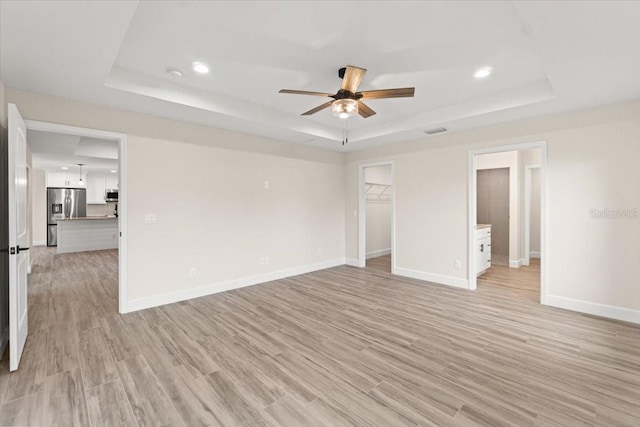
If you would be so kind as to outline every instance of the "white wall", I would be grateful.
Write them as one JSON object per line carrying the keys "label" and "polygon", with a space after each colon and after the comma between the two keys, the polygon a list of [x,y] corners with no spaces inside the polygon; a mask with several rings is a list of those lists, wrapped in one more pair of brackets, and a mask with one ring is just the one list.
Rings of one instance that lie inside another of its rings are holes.
{"label": "white wall", "polygon": [[[36,120],[127,133],[128,137],[128,296],[130,307],[140,308],[297,272],[344,263],[344,167],[342,154],[248,135],[195,125],[27,92],[7,90],[8,98],[17,105],[25,119]],[[144,224],[145,213],[156,213],[157,224]],[[259,265],[260,257],[269,257],[269,265]],[[188,278],[189,268],[196,268],[196,278]],[[264,180],[270,181],[270,190],[264,190]]]}
{"label": "white wall", "polygon": [[540,182],[541,178],[540,169],[531,169],[531,185],[530,192],[531,196],[530,213],[530,248],[529,246],[530,254],[535,253],[536,258],[540,254],[540,250],[541,215],[540,217],[541,209],[541,189]]}
{"label": "white wall", "polygon": [[[366,201],[366,250],[367,258],[384,255],[390,253],[391,249],[391,201]],[[387,185],[391,185],[391,165],[365,168],[365,182]]]}
{"label": "white wall", "polygon": [[47,231],[46,182],[46,175],[44,170],[33,169],[31,174],[32,192],[33,197],[32,202],[32,240],[34,245],[46,245],[47,237]]}
{"label": "white wall", "polygon": [[[396,219],[396,264],[398,268],[436,281],[463,286],[467,283],[468,157],[470,149],[544,140],[548,142],[547,198],[548,256],[547,284],[550,303],[576,309],[594,311],[640,321],[640,287],[636,285],[640,272],[640,218],[599,220],[591,218],[591,209],[640,209],[640,169],[636,166],[640,154],[640,102],[636,101],[578,112],[529,120],[376,148],[347,154],[346,258],[357,258],[358,242],[357,218],[348,214],[358,207],[357,179],[359,163],[395,160]],[[462,269],[454,269],[455,259],[462,260]]]}
{"label": "white wall", "polygon": [[[128,133],[130,165],[129,269],[130,299],[162,303],[154,295],[187,292],[207,284],[277,272],[290,267],[327,265],[345,258],[357,259],[358,227],[358,163],[395,159],[396,235],[396,263],[400,272],[458,286],[467,285],[468,155],[470,149],[544,140],[548,142],[547,203],[548,267],[547,271],[549,302],[555,305],[640,321],[640,287],[636,286],[640,271],[640,218],[593,219],[592,209],[640,209],[640,168],[636,167],[640,152],[640,101],[636,101],[567,114],[557,115],[375,148],[361,152],[342,154],[148,116],[25,92],[7,90],[7,100],[17,103],[25,118]],[[195,178],[210,180],[222,177],[226,186],[237,186],[237,191],[203,195],[204,190],[223,188],[215,181],[193,183]],[[157,213],[158,225],[143,225],[144,213]],[[256,256],[270,255],[271,266],[257,266]],[[198,269],[197,279],[186,279],[187,268],[194,266]],[[264,179],[272,181],[272,193],[263,191]],[[462,260],[462,269],[454,268],[454,260]],[[162,196],[167,184],[170,197]],[[173,167],[177,176],[169,178]]]}

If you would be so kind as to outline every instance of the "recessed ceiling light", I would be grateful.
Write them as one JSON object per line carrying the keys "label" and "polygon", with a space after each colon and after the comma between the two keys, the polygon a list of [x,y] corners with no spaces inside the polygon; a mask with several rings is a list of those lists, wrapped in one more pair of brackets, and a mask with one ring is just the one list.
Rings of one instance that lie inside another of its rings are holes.
{"label": "recessed ceiling light", "polygon": [[65,166],[62,166],[61,169],[64,170],[68,170],[69,168]]}
{"label": "recessed ceiling light", "polygon": [[205,74],[209,73],[209,67],[205,64],[201,62],[193,62],[192,65],[194,71],[201,74]]}
{"label": "recessed ceiling light", "polygon": [[117,170],[110,170],[111,173],[117,173]]}
{"label": "recessed ceiling light", "polygon": [[492,72],[493,71],[492,67],[484,67],[477,70],[474,75],[475,78],[480,79],[488,77]]}
{"label": "recessed ceiling light", "polygon": [[175,78],[180,78],[184,75],[179,70],[173,69],[168,69],[167,72],[168,75]]}

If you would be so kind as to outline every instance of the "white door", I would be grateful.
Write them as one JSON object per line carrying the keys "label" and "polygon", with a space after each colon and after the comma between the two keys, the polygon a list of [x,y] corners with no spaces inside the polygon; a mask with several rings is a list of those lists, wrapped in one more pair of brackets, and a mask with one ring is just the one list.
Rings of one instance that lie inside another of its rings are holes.
{"label": "white door", "polygon": [[26,252],[29,248],[27,225],[28,187],[26,144],[26,126],[15,104],[8,104],[8,158],[9,242],[9,321],[10,371],[17,370],[27,337],[28,331],[28,320],[27,273],[28,259]]}

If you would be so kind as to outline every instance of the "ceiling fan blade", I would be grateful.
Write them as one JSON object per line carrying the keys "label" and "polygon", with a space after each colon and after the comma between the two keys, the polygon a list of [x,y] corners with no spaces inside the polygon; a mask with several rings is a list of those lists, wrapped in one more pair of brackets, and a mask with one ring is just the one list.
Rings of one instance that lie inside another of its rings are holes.
{"label": "ceiling fan blade", "polygon": [[302,114],[303,116],[306,115],[311,115],[316,113],[322,110],[331,106],[331,104],[335,101],[329,101]]}
{"label": "ceiling fan blade", "polygon": [[358,101],[358,112],[363,118],[367,118],[371,116],[376,114],[376,112],[369,107],[367,105],[360,101]]}
{"label": "ceiling fan blade", "polygon": [[311,91],[291,90],[286,89],[282,89],[278,92],[280,93],[291,94],[310,95],[315,96],[330,97],[334,96],[334,94],[328,93],[315,92]]}
{"label": "ceiling fan blade", "polygon": [[355,96],[365,99],[377,99],[390,98],[409,97],[413,97],[415,92],[415,88],[412,87],[408,88],[387,89],[379,90],[374,90],[359,92]]}
{"label": "ceiling fan blade", "polygon": [[352,93],[355,93],[363,78],[367,71],[366,69],[361,68],[347,65],[342,84],[341,89],[348,91]]}

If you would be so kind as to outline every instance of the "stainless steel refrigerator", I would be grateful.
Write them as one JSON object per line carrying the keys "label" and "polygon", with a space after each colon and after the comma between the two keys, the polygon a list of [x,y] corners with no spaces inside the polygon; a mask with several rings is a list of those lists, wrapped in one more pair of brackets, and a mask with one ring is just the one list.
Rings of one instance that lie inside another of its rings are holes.
{"label": "stainless steel refrigerator", "polygon": [[57,220],[61,219],[70,218],[86,217],[86,190],[78,188],[47,188],[47,219],[47,246],[57,246]]}

